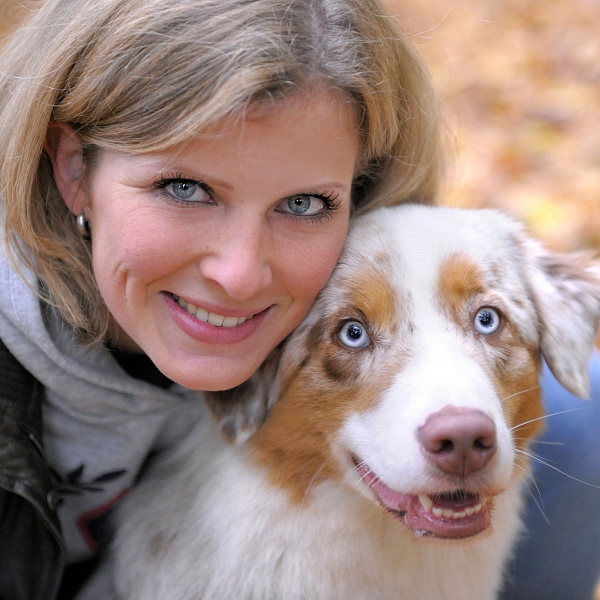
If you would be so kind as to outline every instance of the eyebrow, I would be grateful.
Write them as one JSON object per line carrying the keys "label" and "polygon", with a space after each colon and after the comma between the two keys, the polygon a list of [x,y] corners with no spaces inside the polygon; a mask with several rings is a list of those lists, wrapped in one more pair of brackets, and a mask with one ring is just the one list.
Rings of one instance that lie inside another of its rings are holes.
{"label": "eyebrow", "polygon": [[[164,176],[164,170],[182,171],[182,175],[208,183],[212,186],[221,187],[230,191],[234,191],[234,186],[230,183],[208,173],[204,174],[197,168],[184,165],[177,165],[175,161],[171,160],[165,160],[165,156],[158,153],[149,160],[147,166],[153,170],[157,175]],[[294,192],[290,192],[290,196],[296,194],[319,193],[326,189],[333,189],[341,191],[343,193],[350,193],[353,187],[338,181],[326,181],[322,183],[313,183]],[[156,163],[160,163],[160,168],[155,169]]]}

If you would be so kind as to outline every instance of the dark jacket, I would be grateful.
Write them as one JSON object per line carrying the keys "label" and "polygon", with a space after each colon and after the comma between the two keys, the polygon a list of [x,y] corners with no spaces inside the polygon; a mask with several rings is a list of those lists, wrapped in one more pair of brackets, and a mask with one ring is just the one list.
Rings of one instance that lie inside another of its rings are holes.
{"label": "dark jacket", "polygon": [[42,444],[42,405],[43,387],[11,355],[4,344],[0,341],[0,478],[0,600],[53,600],[58,593],[66,556],[62,540],[49,468],[45,459]]}

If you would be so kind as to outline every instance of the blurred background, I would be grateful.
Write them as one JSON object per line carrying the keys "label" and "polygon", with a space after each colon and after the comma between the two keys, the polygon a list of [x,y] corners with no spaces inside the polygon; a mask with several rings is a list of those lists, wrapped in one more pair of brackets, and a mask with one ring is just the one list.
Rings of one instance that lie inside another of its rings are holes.
{"label": "blurred background", "polygon": [[468,207],[496,207],[507,211],[524,221],[531,232],[555,249],[600,248],[600,1],[589,0],[387,0],[388,5],[431,68],[445,105],[455,151],[455,166],[451,170],[445,196],[447,204]]}
{"label": "blurred background", "polygon": [[[446,204],[467,207],[494,207],[505,210],[525,222],[532,234],[542,239],[553,249],[600,248],[600,2],[594,0],[385,0],[431,69],[444,103],[454,157],[444,195]],[[0,0],[0,38],[23,18],[36,0]]]}

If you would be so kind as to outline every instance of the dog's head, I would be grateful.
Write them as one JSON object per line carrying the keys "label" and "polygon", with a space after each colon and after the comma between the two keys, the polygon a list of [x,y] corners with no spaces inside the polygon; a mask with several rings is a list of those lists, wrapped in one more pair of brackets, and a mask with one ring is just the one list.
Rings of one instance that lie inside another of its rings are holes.
{"label": "dog's head", "polygon": [[600,313],[600,268],[585,256],[550,254],[524,234],[520,225],[500,213],[414,206],[381,209],[356,219],[337,269],[304,322],[272,356],[252,380],[232,391],[206,397],[229,439],[245,439],[268,417],[248,444],[258,462],[267,468],[271,482],[290,491],[295,500],[305,499],[313,484],[327,478],[346,482],[396,515],[413,531],[451,539],[471,536],[485,529],[490,523],[493,501],[520,472],[519,461],[529,441],[541,429],[543,412],[538,379],[542,355],[559,382],[580,397],[587,393],[587,362],[594,344]]}

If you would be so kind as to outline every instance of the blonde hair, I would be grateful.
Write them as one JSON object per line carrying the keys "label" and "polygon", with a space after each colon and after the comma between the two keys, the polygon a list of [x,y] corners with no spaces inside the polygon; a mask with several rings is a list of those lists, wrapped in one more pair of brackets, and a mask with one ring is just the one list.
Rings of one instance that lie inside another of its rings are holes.
{"label": "blonde hair", "polygon": [[48,125],[52,120],[72,125],[81,140],[88,173],[98,148],[132,154],[162,150],[186,140],[226,118],[241,118],[255,102],[281,100],[294,93],[322,87],[343,94],[354,107],[362,145],[361,165],[353,194],[354,209],[360,213],[377,206],[409,201],[433,202],[442,168],[437,103],[426,70],[389,14],[377,0],[46,0],[39,11],[13,37],[0,57],[0,187],[4,205],[5,247],[16,265],[22,260],[38,276],[44,298],[58,307],[64,320],[91,341],[104,338],[111,319],[93,277],[90,245],[78,234],[74,219],[58,193],[43,145]]}

